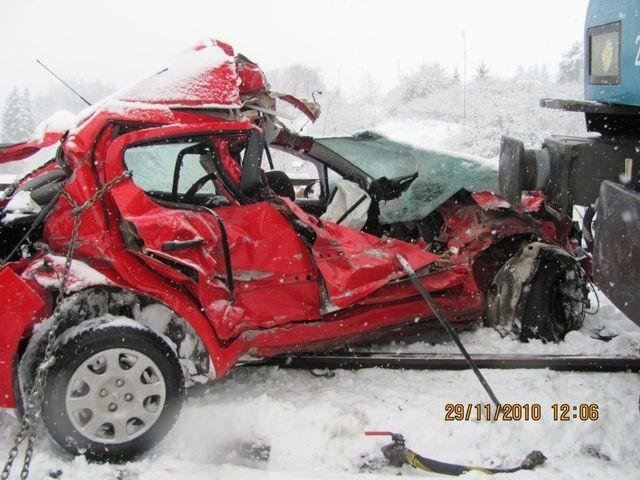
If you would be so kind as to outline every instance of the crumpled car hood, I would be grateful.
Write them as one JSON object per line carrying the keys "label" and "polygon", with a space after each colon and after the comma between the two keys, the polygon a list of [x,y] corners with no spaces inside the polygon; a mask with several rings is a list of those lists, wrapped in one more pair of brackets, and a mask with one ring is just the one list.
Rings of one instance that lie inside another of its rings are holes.
{"label": "crumpled car hood", "polygon": [[414,270],[418,270],[434,262],[439,256],[424,250],[421,246],[386,237],[381,238],[331,222],[324,222],[306,213],[290,200],[283,199],[290,210],[316,233],[316,238],[311,250],[316,264],[322,275],[328,297],[324,309],[324,313],[346,307],[355,303],[390,282],[406,276],[405,272],[397,259],[397,255],[403,256]]}

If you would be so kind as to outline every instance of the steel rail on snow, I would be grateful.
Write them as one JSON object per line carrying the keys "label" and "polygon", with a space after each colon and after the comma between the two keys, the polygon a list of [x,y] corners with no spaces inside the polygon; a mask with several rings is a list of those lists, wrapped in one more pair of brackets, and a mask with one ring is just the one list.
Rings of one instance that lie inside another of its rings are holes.
{"label": "steel rail on snow", "polygon": [[[408,369],[417,370],[462,370],[470,368],[465,358],[460,354],[438,353],[402,353],[396,354],[380,352],[341,352],[323,355],[311,354],[282,355],[243,364],[246,366],[278,366],[282,368],[303,369],[344,369],[351,370],[367,368]],[[547,369],[555,371],[596,372],[640,372],[640,358],[624,357],[602,357],[582,355],[564,355],[536,354],[532,355],[471,353],[478,368],[493,369]]]}

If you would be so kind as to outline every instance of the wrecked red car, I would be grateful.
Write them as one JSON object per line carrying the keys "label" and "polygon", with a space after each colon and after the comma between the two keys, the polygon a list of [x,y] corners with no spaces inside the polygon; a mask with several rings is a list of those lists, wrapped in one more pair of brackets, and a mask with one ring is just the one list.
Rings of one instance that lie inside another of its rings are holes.
{"label": "wrecked red car", "polygon": [[[585,269],[575,257],[579,243],[573,224],[533,191],[515,207],[484,189],[497,175],[473,159],[415,149],[369,133],[344,138],[318,139],[294,134],[277,121],[274,111],[276,99],[287,101],[315,120],[318,106],[271,91],[259,67],[221,42],[199,44],[175,64],[103,101],[80,116],[77,124],[65,132],[46,131],[33,141],[0,149],[0,163],[25,158],[44,146],[60,142],[55,158],[6,191],[0,221],[1,285],[6,304],[0,314],[0,406],[12,408],[26,399],[42,358],[53,312],[56,316],[54,355],[43,394],[42,417],[53,439],[65,449],[97,459],[126,459],[150,447],[170,429],[179,411],[185,385],[221,377],[238,363],[296,351],[326,351],[418,328],[433,317],[405,275],[396,255],[404,257],[450,320],[460,327],[483,320],[522,338],[561,339],[567,331],[580,327],[587,302]],[[57,302],[70,246],[73,252],[62,302]]]}

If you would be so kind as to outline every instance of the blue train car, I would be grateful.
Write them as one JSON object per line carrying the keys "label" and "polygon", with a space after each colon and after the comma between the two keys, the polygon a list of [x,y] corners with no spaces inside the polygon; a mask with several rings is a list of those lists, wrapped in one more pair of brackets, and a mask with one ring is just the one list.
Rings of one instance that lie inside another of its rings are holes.
{"label": "blue train car", "polygon": [[590,2],[587,12],[585,26],[585,99],[605,103],[624,105],[640,106],[640,2],[636,0],[624,0],[610,1],[600,0]]}
{"label": "blue train car", "polygon": [[546,139],[540,149],[525,149],[523,141],[503,136],[500,153],[499,182],[503,195],[517,204],[523,190],[542,190],[549,199],[569,213],[575,205],[587,207],[582,228],[586,254],[592,257],[594,278],[597,284],[620,310],[640,326],[640,243],[640,0],[591,0],[586,15],[584,38],[584,66],[585,100],[542,99],[540,106],[584,113],[587,130],[594,134],[585,138],[555,135]]}

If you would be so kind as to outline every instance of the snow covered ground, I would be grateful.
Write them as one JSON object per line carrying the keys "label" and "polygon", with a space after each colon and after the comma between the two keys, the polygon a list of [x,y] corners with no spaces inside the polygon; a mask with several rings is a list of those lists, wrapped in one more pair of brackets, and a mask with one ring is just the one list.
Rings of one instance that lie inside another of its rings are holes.
{"label": "snow covered ground", "polygon": [[[428,478],[442,478],[410,469],[385,467],[373,472],[362,466],[381,458],[379,449],[388,439],[365,437],[363,431],[373,429],[403,432],[411,449],[440,460],[488,466],[515,466],[532,450],[539,449],[549,458],[546,464],[532,472],[520,472],[500,477],[519,479],[637,479],[640,466],[640,417],[638,409],[640,375],[628,373],[562,373],[539,370],[484,371],[502,403],[541,404],[541,421],[504,422],[474,421],[450,422],[444,420],[446,403],[485,403],[489,400],[471,371],[446,372],[382,370],[336,371],[333,377],[317,377],[306,371],[281,370],[275,367],[239,368],[223,379],[188,399],[173,431],[157,448],[135,462],[119,466],[88,464],[82,457],[72,458],[53,445],[44,431],[40,432],[31,478],[50,478],[49,474],[62,470],[62,479],[170,479],[174,480],[225,479],[394,479],[399,474]],[[532,341],[526,345],[485,328],[463,333],[462,339],[471,352],[600,354],[605,355],[640,355],[640,331],[601,295],[599,313],[588,317],[583,330],[569,334],[561,346]],[[400,141],[479,154],[484,151],[468,148],[461,140],[470,129],[459,123],[423,115],[380,119],[373,113],[371,119],[342,124],[346,130],[371,128]],[[554,421],[551,404],[598,404],[599,418],[595,421]],[[454,352],[451,342],[434,345],[422,342],[408,345],[394,343],[374,348],[402,352]],[[17,423],[9,411],[0,411],[0,460],[6,458]],[[481,131],[488,145],[496,144],[492,125],[491,130]],[[463,479],[486,478],[483,473],[469,472]],[[538,135],[545,135],[534,123],[526,128]],[[596,334],[615,337],[608,342],[592,338]],[[255,453],[265,452],[269,448],[268,459],[256,457]],[[526,120],[524,114],[513,121]]]}
{"label": "snow covered ground", "polygon": [[[518,464],[530,450],[539,449],[548,457],[547,463],[533,472],[520,472],[500,477],[519,479],[636,479],[640,461],[637,447],[640,442],[638,402],[640,375],[629,373],[564,373],[541,370],[483,371],[499,398],[504,403],[541,404],[541,421],[444,421],[446,403],[488,403],[488,398],[470,371],[404,371],[377,369],[338,371],[331,377],[318,377],[307,371],[282,370],[275,367],[237,368],[228,377],[191,395],[172,433],[155,449],[137,461],[121,466],[89,464],[82,457],[72,458],[58,449],[41,430],[31,478],[48,478],[50,472],[63,471],[63,479],[170,479],[174,480],[225,479],[334,479],[395,478],[397,474],[430,478],[438,478],[412,469],[385,467],[373,472],[364,466],[382,458],[379,449],[387,439],[363,436],[363,431],[372,429],[398,431],[404,434],[410,448],[441,460],[489,466],[510,466]],[[510,338],[501,338],[493,329],[483,328],[461,334],[471,352],[573,353],[640,356],[640,330],[602,297],[599,313],[587,317],[583,330],[571,333],[563,344],[522,343]],[[554,421],[551,404],[598,404],[599,418],[595,421]],[[408,345],[392,344],[375,346],[386,351],[435,352],[456,351],[451,342],[436,345],[420,342]],[[17,423],[10,411],[0,411],[0,458],[5,458]],[[607,342],[590,338],[595,331],[616,337]],[[471,472],[462,477],[470,479],[485,478],[483,473]],[[257,458],[269,447],[268,459]]]}
{"label": "snow covered ground", "polygon": [[[373,472],[363,466],[381,458],[379,449],[387,439],[363,436],[365,430],[373,429],[403,432],[409,447],[424,455],[448,461],[490,466],[514,466],[532,450],[539,449],[548,457],[547,463],[533,472],[520,472],[500,477],[519,479],[636,479],[640,461],[637,447],[640,442],[638,403],[640,376],[629,373],[563,373],[540,370],[484,371],[502,403],[541,404],[542,420],[513,422],[465,421],[444,421],[446,403],[488,403],[488,398],[471,372],[383,370],[336,371],[334,377],[316,377],[310,372],[263,367],[236,369],[231,375],[189,398],[174,430],[157,448],[139,460],[120,466],[89,464],[82,457],[72,458],[59,450],[42,431],[33,467],[33,478],[47,478],[49,472],[62,471],[64,479],[170,479],[174,480],[225,479],[395,479],[397,474],[427,478],[439,478],[407,467],[400,469],[387,466]],[[623,351],[638,354],[640,347],[640,330],[604,301],[600,313],[589,319],[584,332],[574,333],[559,351]],[[502,339],[489,328],[463,334],[463,341],[477,352],[494,350],[539,352],[557,349],[534,342],[525,346],[509,339]],[[554,421],[551,404],[598,404],[599,418],[595,421]],[[7,411],[0,413],[0,454],[6,455],[15,422]],[[589,339],[587,332],[603,323],[620,336],[608,343]],[[451,344],[435,347],[423,343],[404,348],[411,351],[439,351],[451,349]],[[259,460],[254,454],[270,447],[268,460]],[[461,478],[475,479],[486,478],[481,472],[470,472]]]}

